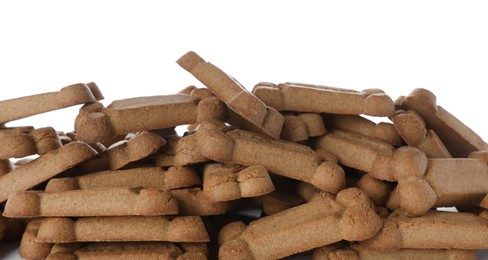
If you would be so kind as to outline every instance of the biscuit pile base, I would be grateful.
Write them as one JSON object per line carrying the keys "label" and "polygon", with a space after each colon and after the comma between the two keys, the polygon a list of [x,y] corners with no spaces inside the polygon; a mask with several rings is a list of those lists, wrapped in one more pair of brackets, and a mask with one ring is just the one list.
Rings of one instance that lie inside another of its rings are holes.
{"label": "biscuit pile base", "polygon": [[[178,94],[129,98],[101,104],[103,96],[95,83],[69,85],[59,91],[0,101],[0,252],[6,242],[20,243],[19,255],[25,259],[278,259],[300,254],[301,259],[476,259],[475,250],[488,250],[488,146],[481,137],[438,104],[435,95],[426,89],[417,89],[395,101],[380,89],[350,90],[314,84],[259,82],[251,92],[221,69],[190,51],[176,62],[204,85],[183,87]],[[53,129],[48,123],[40,128],[15,125],[15,120],[74,105],[82,105],[78,115],[73,115],[75,129]],[[176,133],[175,126],[188,125],[186,133]],[[361,115],[381,117],[381,123],[376,123]],[[451,212],[441,211],[438,207],[456,207]]]}

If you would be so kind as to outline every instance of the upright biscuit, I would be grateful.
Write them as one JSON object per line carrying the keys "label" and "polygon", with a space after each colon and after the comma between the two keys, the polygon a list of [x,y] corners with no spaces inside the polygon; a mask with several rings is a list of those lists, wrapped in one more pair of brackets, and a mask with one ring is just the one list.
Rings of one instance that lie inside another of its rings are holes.
{"label": "upright biscuit", "polygon": [[203,175],[203,194],[212,201],[228,201],[246,197],[256,197],[273,191],[274,187],[270,177],[266,169],[262,166],[257,165],[246,167],[235,165],[208,164],[204,166]]}
{"label": "upright biscuit", "polygon": [[25,157],[26,156],[36,154],[42,155],[52,150],[60,148],[62,145],[56,131],[51,127],[34,129],[27,131],[7,131],[4,129],[0,129],[0,159],[17,158]]}
{"label": "upright biscuit", "polygon": [[398,133],[394,126],[390,123],[381,122],[377,124],[361,116],[355,115],[348,115],[328,114],[324,115],[325,124],[330,127],[344,131],[356,133],[370,138],[375,140],[388,143],[394,146],[401,146],[403,142],[401,137]]}
{"label": "upright biscuit", "polygon": [[173,95],[138,97],[114,101],[106,108],[100,103],[88,104],[81,108],[75,122],[75,127],[78,139],[90,143],[106,141],[117,135],[130,133],[140,131],[174,127],[180,125],[196,123],[211,118],[216,118],[222,120],[227,117],[227,110],[224,104],[220,100],[215,97],[211,97],[200,100],[200,99],[184,94],[177,94]]}
{"label": "upright biscuit", "polygon": [[55,150],[51,151],[45,154],[23,166],[1,177],[0,178],[0,202],[6,201],[9,195],[17,191],[23,191],[33,187],[55,176],[64,171],[93,157],[97,154],[89,145],[79,142],[74,142]]}
{"label": "upright biscuit", "polygon": [[352,90],[335,88],[317,85],[297,83],[285,83],[274,86],[255,86],[252,92],[269,106],[279,111],[290,111],[320,113],[345,114],[355,115],[364,114],[374,116],[390,116],[394,114],[394,105],[392,100],[383,91],[376,89],[370,89],[360,92]]}
{"label": "upright biscuit", "polygon": [[25,259],[45,259],[49,254],[53,245],[49,243],[39,242],[35,241],[37,236],[40,224],[44,220],[40,219],[36,219],[29,222],[22,237],[20,245],[19,252],[20,256]]}
{"label": "upright biscuit", "polygon": [[24,191],[11,194],[5,207],[4,216],[19,218],[48,217],[68,217],[105,216],[120,216],[143,215],[147,216],[160,215],[170,215],[178,213],[178,205],[175,199],[171,195],[169,191],[163,191],[156,189],[126,188],[107,188],[103,189],[90,189],[52,192]]}
{"label": "upright biscuit", "polygon": [[326,129],[321,115],[316,113],[299,113],[295,114],[285,114],[283,128],[281,133],[280,138],[288,141],[295,142],[304,141],[309,139],[309,137],[313,137],[320,136],[326,133]]}
{"label": "upright biscuit", "polygon": [[133,216],[131,217],[98,217],[82,218],[75,220],[67,218],[50,218],[44,219],[39,228],[36,242],[57,243],[89,242],[159,241],[178,242],[208,242],[209,238],[201,218],[194,216],[175,217],[171,219],[161,216],[149,217]]}
{"label": "upright biscuit", "polygon": [[419,217],[409,217],[401,213],[401,211],[395,211],[386,219],[382,230],[372,238],[361,243],[361,245],[373,250],[384,251],[392,251],[405,248],[416,249],[463,249],[468,250],[481,249],[479,250],[488,249],[488,220],[480,217],[474,214],[468,213],[430,211]]}
{"label": "upright biscuit", "polygon": [[179,189],[171,190],[172,196],[177,200],[180,211],[180,215],[196,216],[200,216],[217,215],[223,214],[229,210],[230,206],[229,202],[223,201],[215,202],[210,200],[205,196],[200,188],[193,188],[191,189]]}
{"label": "upright biscuit", "polygon": [[171,167],[165,170],[160,167],[143,167],[137,168],[113,171],[102,171],[71,178],[55,178],[50,180],[44,190],[51,192],[56,191],[83,189],[103,188],[116,187],[123,187],[138,188],[136,187],[163,189],[165,190],[189,187],[201,184],[202,183],[192,167]]}
{"label": "upright biscuit", "polygon": [[148,156],[158,151],[161,147],[165,145],[166,141],[160,136],[154,133],[148,132],[146,131],[136,135],[127,141],[120,142],[116,146],[110,147],[107,151],[110,164],[110,168],[113,170],[119,169],[123,167],[129,163],[139,160]]}
{"label": "upright biscuit", "polygon": [[[194,52],[190,51],[178,59],[177,63],[183,68],[189,72],[209,89],[218,97],[239,117],[252,124],[259,131],[274,138],[278,138],[282,129],[283,121],[282,115],[275,110],[267,106],[258,98],[244,88],[241,84],[214,65],[202,59],[199,55]],[[232,123],[241,126],[249,126],[244,122],[239,125],[240,119],[234,119]]]}
{"label": "upright biscuit", "polygon": [[406,111],[398,111],[396,115],[391,118],[394,123],[394,125],[398,132],[408,145],[416,147],[424,152],[428,158],[450,158],[452,157],[448,150],[434,131],[430,129],[426,129],[425,122],[419,114],[413,110]]}
{"label": "upright biscuit", "polygon": [[40,94],[7,100],[0,101],[0,111],[2,111],[0,118],[0,124],[19,119],[46,112],[86,103],[93,102],[103,99],[103,96],[95,83],[92,82],[87,84],[81,83],[71,85],[63,88],[59,91]]}
{"label": "upright biscuit", "polygon": [[482,139],[482,138],[458,119],[436,103],[436,96],[428,90],[419,88],[412,91],[408,96],[399,98],[396,103],[399,107],[408,110],[414,110],[420,114],[423,117],[428,128],[434,130],[437,135],[438,135],[453,157],[466,157],[470,152],[484,150],[488,148],[486,143]]}
{"label": "upright biscuit", "polygon": [[247,166],[256,165],[262,165],[269,171],[279,175],[308,182],[322,189],[336,193],[344,187],[345,183],[344,173],[341,167],[332,162],[322,160],[313,150],[306,146],[281,140],[276,140],[254,133],[238,129],[230,131],[226,133],[220,129],[210,129],[197,132],[197,146],[202,155],[213,160],[221,162],[232,162]]}
{"label": "upright biscuit", "polygon": [[339,192],[335,200],[331,195],[254,221],[246,227],[243,223],[237,222],[232,223],[223,228],[219,235],[222,243],[219,249],[219,259],[276,259],[342,240],[364,240],[373,236],[382,226],[381,219],[376,215],[371,207],[371,203],[363,193],[357,189],[352,188]]}

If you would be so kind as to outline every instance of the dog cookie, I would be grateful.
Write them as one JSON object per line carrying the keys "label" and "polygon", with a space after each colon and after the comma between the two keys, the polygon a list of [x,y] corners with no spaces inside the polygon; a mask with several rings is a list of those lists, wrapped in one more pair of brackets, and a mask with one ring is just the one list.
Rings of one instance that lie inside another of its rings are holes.
{"label": "dog cookie", "polygon": [[164,146],[166,142],[162,137],[156,134],[146,131],[136,135],[127,141],[123,141],[111,147],[107,151],[111,170],[116,170],[121,168],[125,166],[131,162],[137,161],[146,157],[154,153]]}
{"label": "dog cookie", "polygon": [[361,177],[358,181],[355,186],[364,192],[376,205],[381,206],[385,206],[389,197],[391,189],[390,183],[383,181],[377,179],[370,176],[369,174],[365,174],[365,175]]}
{"label": "dog cookie", "polygon": [[394,126],[390,123],[381,122],[377,124],[361,116],[355,115],[324,114],[324,118],[326,125],[334,128],[339,130],[356,133],[370,138],[372,139],[390,144],[394,146],[401,146],[403,143],[402,138],[397,131]]}
{"label": "dog cookie", "polygon": [[177,189],[171,190],[172,196],[177,200],[180,211],[180,215],[195,216],[201,216],[218,215],[223,214],[229,210],[230,204],[226,201],[215,202],[210,200],[205,196],[200,188],[193,188],[189,189]]}
{"label": "dog cookie", "polygon": [[256,165],[262,165],[270,172],[287,177],[307,182],[325,190],[336,193],[344,187],[345,183],[345,177],[342,168],[333,162],[323,161],[313,150],[306,146],[295,143],[285,141],[272,139],[258,134],[238,129],[230,131],[226,133],[220,129],[207,129],[206,131],[197,131],[197,146],[202,155],[213,160],[220,162],[232,162],[247,166]]}
{"label": "dog cookie", "polygon": [[468,155],[468,158],[476,159],[480,159],[485,160],[488,164],[488,150],[484,150],[480,151],[476,151],[472,152]]}
{"label": "dog cookie", "polygon": [[30,155],[37,154],[42,155],[52,150],[60,148],[62,145],[56,131],[51,127],[46,127],[44,128],[34,129],[27,132],[23,132],[5,131],[5,129],[0,129],[0,159],[17,158],[21,158]]}
{"label": "dog cookie", "polygon": [[183,166],[187,165],[200,163],[209,161],[209,159],[200,154],[196,147],[196,137],[194,133],[187,133],[186,135],[178,139],[176,143],[169,144],[175,146],[164,150],[158,155],[156,159],[155,164],[159,166]]}
{"label": "dog cookie", "polygon": [[413,146],[423,151],[428,158],[450,158],[452,157],[447,149],[440,139],[434,131],[426,129],[425,122],[419,114],[413,110],[405,111],[398,111],[396,115],[391,118],[398,132],[408,145]]}
{"label": "dog cookie", "polygon": [[175,217],[170,219],[163,216],[130,216],[126,217],[96,217],[80,218],[75,220],[68,218],[50,218],[44,219],[39,228],[36,242],[55,243],[90,242],[114,242],[147,241],[189,242],[208,242],[209,238],[201,218],[196,216],[189,216]]}
{"label": "dog cookie", "polygon": [[470,152],[488,149],[487,145],[478,134],[477,134],[458,119],[436,103],[436,96],[431,92],[425,89],[418,88],[414,90],[406,97],[401,97],[395,101],[398,107],[407,110],[414,110],[422,116],[428,128],[433,130],[438,135],[453,157],[466,157]]}
{"label": "dog cookie", "polygon": [[75,217],[98,216],[123,216],[142,215],[146,216],[161,215],[170,215],[178,213],[178,205],[175,198],[172,197],[170,192],[156,189],[126,188],[106,188],[104,189],[93,189],[73,190],[53,192],[23,191],[14,193],[10,195],[5,207],[4,216],[18,218],[49,217]]}
{"label": "dog cookie", "polygon": [[367,89],[360,92],[352,90],[335,88],[317,85],[298,83],[285,83],[274,86],[255,86],[252,92],[267,105],[279,111],[291,111],[302,112],[323,113],[356,115],[363,114],[373,116],[390,116],[394,114],[394,104],[390,97],[385,94],[382,90],[376,89]]}
{"label": "dog cookie", "polygon": [[46,186],[45,190],[49,192],[82,189],[88,189],[118,187],[122,187],[135,188],[140,187],[167,190],[189,187],[202,184],[199,178],[192,167],[171,167],[165,170],[160,167],[141,167],[139,168],[128,169],[122,170],[97,172],[76,177],[70,178],[55,178],[50,180]]}
{"label": "dog cookie", "polygon": [[275,189],[267,170],[263,166],[257,165],[246,167],[235,165],[229,165],[215,164],[205,164],[203,171],[203,193],[210,201],[229,201],[249,197],[254,197],[269,193]]}
{"label": "dog cookie", "polygon": [[244,88],[241,84],[214,65],[202,59],[199,55],[192,51],[190,51],[178,59],[177,63],[183,68],[189,72],[209,89],[226,104],[229,109],[234,112],[233,118],[238,118],[230,121],[238,126],[245,127],[249,125],[244,122],[241,124],[238,123],[243,121],[238,119],[240,117],[254,126],[254,129],[258,130],[262,133],[270,136],[274,138],[279,138],[283,123],[283,118],[281,114],[272,108],[268,107],[258,98]]}
{"label": "dog cookie", "polygon": [[0,179],[0,202],[6,201],[9,195],[17,191],[23,191],[33,187],[59,174],[60,173],[97,155],[96,151],[92,149],[89,145],[79,142],[74,142],[55,150],[51,151],[3,176]]}
{"label": "dog cookie", "polygon": [[241,222],[234,222],[226,226],[220,231],[219,240],[222,244],[219,249],[219,259],[277,259],[343,240],[361,241],[369,238],[376,234],[381,228],[382,222],[371,207],[371,202],[360,190],[353,188],[340,191],[335,199],[331,195],[316,200],[251,222],[247,227]]}
{"label": "dog cookie", "polygon": [[181,138],[180,136],[176,135],[165,136],[166,144],[157,152],[157,156],[154,163],[158,166],[165,167],[174,166],[174,158],[177,152],[177,147],[178,143]]}
{"label": "dog cookie", "polygon": [[309,139],[309,137],[313,137],[320,136],[326,133],[326,129],[321,115],[314,113],[297,113],[296,115],[292,114],[284,114],[284,122],[280,138],[288,141],[295,142],[304,141]]}
{"label": "dog cookie", "polygon": [[299,205],[305,203],[305,202],[296,192],[297,181],[284,177],[277,175],[270,175],[275,188],[273,192],[257,197],[253,198],[253,202],[261,206],[262,210],[265,215],[271,215],[285,210]]}
{"label": "dog cookie", "polygon": [[88,143],[102,142],[110,139],[115,136],[140,131],[174,127],[180,125],[190,124],[207,120],[211,118],[224,119],[227,117],[227,109],[223,103],[216,97],[212,97],[201,100],[191,96],[183,94],[177,94],[173,95],[139,97],[114,101],[106,108],[100,103],[96,103],[88,104],[82,107],[75,121],[75,128],[77,132],[77,138]]}
{"label": "dog cookie", "polygon": [[385,251],[390,251],[399,250],[404,248],[417,249],[460,249],[471,250],[478,249],[483,250],[488,248],[488,220],[471,213],[445,212],[437,211],[429,211],[424,215],[417,217],[409,217],[401,213],[401,211],[395,211],[386,219],[382,230],[372,238],[360,244],[372,250]]}
{"label": "dog cookie", "polygon": [[29,222],[22,237],[20,244],[19,251],[20,256],[24,259],[46,259],[50,252],[53,244],[40,242],[36,242],[35,240],[37,236],[40,224],[44,220],[40,219],[36,219]]}
{"label": "dog cookie", "polygon": [[10,162],[10,160],[6,159],[0,159],[0,177],[12,171],[12,166]]}
{"label": "dog cookie", "polygon": [[17,98],[8,100],[0,101],[0,111],[3,111],[0,115],[0,124],[6,123],[15,120],[43,113],[81,104],[92,102],[103,99],[103,96],[95,83],[92,82],[87,84],[80,83],[71,85],[63,88],[57,92],[52,92]]}

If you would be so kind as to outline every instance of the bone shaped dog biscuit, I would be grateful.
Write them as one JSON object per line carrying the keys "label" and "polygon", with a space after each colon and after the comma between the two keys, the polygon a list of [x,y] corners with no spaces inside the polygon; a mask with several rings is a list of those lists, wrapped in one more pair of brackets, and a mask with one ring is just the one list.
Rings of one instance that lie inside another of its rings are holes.
{"label": "bone shaped dog biscuit", "polygon": [[[62,145],[57,133],[52,127],[44,127],[46,128],[30,129],[24,132],[22,128],[16,131],[13,129],[0,129],[0,159],[17,158],[25,157],[26,156],[36,154],[42,155],[52,150],[60,148]],[[15,131],[8,131],[13,130]]]}

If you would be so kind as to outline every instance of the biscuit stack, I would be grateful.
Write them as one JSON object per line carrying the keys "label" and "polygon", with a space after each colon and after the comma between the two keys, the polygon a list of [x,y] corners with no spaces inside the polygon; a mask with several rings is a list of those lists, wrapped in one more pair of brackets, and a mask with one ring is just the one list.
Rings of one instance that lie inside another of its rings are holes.
{"label": "biscuit stack", "polygon": [[[380,89],[358,91],[298,83],[258,83],[250,93],[239,82],[193,52],[188,52],[176,62],[200,81],[206,88],[188,87],[174,95],[139,97],[115,101],[106,107],[98,101],[104,98],[95,83],[70,85],[56,92],[0,101],[0,193],[0,201],[3,215],[0,219],[0,237],[5,241],[14,241],[21,236],[20,255],[28,259],[277,259],[301,253],[314,259],[475,259],[474,249],[488,250],[488,145],[474,132],[436,103],[436,97],[426,89],[418,89],[394,102]],[[75,120],[75,131],[64,134],[51,128],[5,127],[6,122],[78,104],[84,104]],[[359,115],[390,118],[391,123],[375,123]],[[180,137],[174,128],[186,124],[189,130]],[[438,211],[439,207],[455,207],[457,212]],[[36,159],[16,159],[38,154]]]}

